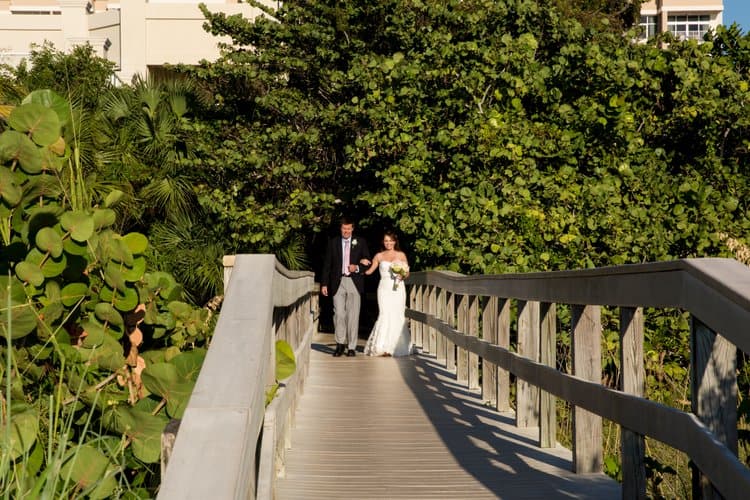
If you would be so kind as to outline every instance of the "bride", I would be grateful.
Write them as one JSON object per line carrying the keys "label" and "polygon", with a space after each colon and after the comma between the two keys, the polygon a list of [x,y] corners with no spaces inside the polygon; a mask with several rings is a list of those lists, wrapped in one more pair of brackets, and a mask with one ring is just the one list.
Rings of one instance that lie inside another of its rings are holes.
{"label": "bride", "polygon": [[397,236],[394,232],[386,231],[383,240],[384,250],[375,255],[371,267],[364,273],[369,275],[374,273],[377,268],[380,273],[380,280],[377,292],[379,315],[365,346],[364,353],[371,356],[407,356],[413,352],[409,330],[405,318],[405,304],[406,294],[403,279],[408,276],[408,263],[406,255],[399,249]]}

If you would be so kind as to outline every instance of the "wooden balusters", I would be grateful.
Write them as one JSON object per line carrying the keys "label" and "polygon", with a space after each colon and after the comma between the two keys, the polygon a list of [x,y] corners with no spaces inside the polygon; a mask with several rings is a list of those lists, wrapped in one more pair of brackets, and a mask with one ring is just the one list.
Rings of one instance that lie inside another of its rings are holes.
{"label": "wooden balusters", "polygon": [[[456,373],[458,382],[460,383],[467,384],[469,379],[469,352],[465,349],[461,347],[456,347],[457,355],[456,365],[457,369]],[[469,307],[470,297],[467,295],[462,295],[458,305],[458,324],[457,329],[464,334],[468,331],[469,325]]]}
{"label": "wooden balusters", "polygon": [[[620,352],[621,370],[620,389],[624,392],[638,396],[644,396],[645,373],[643,345],[644,323],[643,312],[642,308],[630,308],[622,307],[620,311],[620,336],[621,348]],[[623,485],[622,494],[622,499],[646,499],[645,446],[644,437],[622,426],[621,448]]]}
{"label": "wooden balusters", "polygon": [[[456,327],[455,307],[455,294],[449,292],[447,295],[447,306],[445,310],[446,314],[446,318],[445,319],[450,326],[454,328]],[[454,343],[446,338],[446,369],[450,371],[456,371],[456,348]]]}
{"label": "wooden balusters", "polygon": [[[519,312],[518,317],[518,354],[533,361],[539,361],[540,345],[540,322],[539,317],[540,311],[539,302],[529,301],[518,301]],[[516,426],[521,427],[537,427],[539,423],[539,389],[522,379],[517,379],[517,395]]]}
{"label": "wooden balusters", "polygon": [[[694,317],[691,317],[691,397],[692,411],[729,449],[732,453],[737,454],[737,406],[736,347],[722,336],[717,334]],[[700,471],[693,468],[693,498],[701,498],[705,499],[722,498],[709,481]]]}
{"label": "wooden balusters", "polygon": [[[479,325],[479,297],[472,295],[467,297],[469,300],[467,314],[466,335],[473,337],[478,337]],[[468,352],[468,389],[475,390],[480,388],[479,371],[479,358],[478,354],[472,352]]]}
{"label": "wooden balusters", "polygon": [[[424,344],[422,332],[423,332],[424,326],[422,322],[412,322],[412,337],[414,344],[423,348],[424,348]],[[412,303],[414,304],[414,308],[419,311],[424,311],[422,298],[423,298],[422,290],[424,286],[423,285],[419,285],[412,288]]]}
{"label": "wooden balusters", "polygon": [[[498,297],[485,297],[482,303],[482,338],[488,342],[493,344],[497,344],[498,330]],[[482,359],[482,399],[494,407],[497,403],[497,380],[498,370],[496,365],[489,362],[485,359]]]}
{"label": "wooden balusters", "polygon": [[[572,307],[572,328],[573,374],[577,377],[597,383],[601,383],[601,310],[600,306],[589,305],[585,306],[576,305]],[[601,472],[603,463],[602,450],[602,418],[579,407],[574,407],[573,417],[574,421],[573,452],[573,470],[578,473]]]}
{"label": "wooden balusters", "polygon": [[[540,308],[541,324],[540,362],[545,365],[554,368],[556,367],[556,305],[553,303],[542,303]],[[556,438],[556,398],[551,394],[541,390],[540,397],[540,434],[539,443],[541,447],[546,448],[555,447],[557,443]]]}
{"label": "wooden balusters", "polygon": [[[447,295],[447,291],[444,289],[439,289],[435,298],[435,313],[437,318],[446,322]],[[446,338],[441,334],[436,335],[436,358],[437,362],[446,365]]]}

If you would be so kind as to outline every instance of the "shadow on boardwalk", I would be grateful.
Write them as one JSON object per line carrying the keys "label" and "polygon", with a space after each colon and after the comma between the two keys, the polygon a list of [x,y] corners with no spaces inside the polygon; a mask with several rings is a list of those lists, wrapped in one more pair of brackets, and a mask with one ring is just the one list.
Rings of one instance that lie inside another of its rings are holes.
{"label": "shadow on boardwalk", "polygon": [[484,405],[479,391],[470,391],[456,382],[455,375],[447,370],[428,355],[412,355],[413,363],[398,363],[402,376],[449,451],[461,467],[499,497],[512,499],[523,498],[568,498],[609,499],[621,497],[620,484],[603,474],[572,474],[572,455],[569,449],[558,446],[552,450],[537,447],[538,428],[518,429],[515,425],[515,414],[511,412],[499,413]]}
{"label": "shadow on boardwalk", "polygon": [[371,358],[362,356],[337,358],[331,356],[333,340],[330,335],[319,335],[313,346],[310,375],[298,409],[291,438],[292,448],[287,451],[285,475],[277,481],[277,499],[306,498],[389,498],[489,498],[526,499],[557,498],[613,499],[621,496],[619,484],[603,475],[576,475],[571,472],[571,453],[564,448],[542,449],[536,447],[535,429],[515,429],[513,413],[499,414],[484,406],[478,395],[459,386],[453,376],[427,355],[415,355],[409,358]]}

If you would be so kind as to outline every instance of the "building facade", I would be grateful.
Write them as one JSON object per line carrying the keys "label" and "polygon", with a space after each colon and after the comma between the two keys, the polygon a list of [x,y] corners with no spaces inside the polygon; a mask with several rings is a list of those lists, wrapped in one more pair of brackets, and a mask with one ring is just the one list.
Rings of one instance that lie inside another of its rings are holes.
{"label": "building facade", "polygon": [[640,25],[641,29],[640,38],[647,39],[661,32],[670,32],[680,39],[691,39],[701,41],[706,33],[723,23],[723,0],[651,0],[642,3]]}
{"label": "building facade", "polygon": [[[143,75],[167,63],[196,64],[202,59],[213,60],[219,55],[218,44],[227,40],[208,34],[202,27],[205,20],[197,5],[204,2],[211,11],[238,14],[251,18],[261,15],[261,10],[235,0],[0,0],[0,63],[16,65],[30,54],[32,44],[42,45],[46,40],[62,51],[89,42],[99,55],[114,62],[120,79],[127,82],[137,73]],[[268,1],[269,6],[276,6],[276,1]]]}

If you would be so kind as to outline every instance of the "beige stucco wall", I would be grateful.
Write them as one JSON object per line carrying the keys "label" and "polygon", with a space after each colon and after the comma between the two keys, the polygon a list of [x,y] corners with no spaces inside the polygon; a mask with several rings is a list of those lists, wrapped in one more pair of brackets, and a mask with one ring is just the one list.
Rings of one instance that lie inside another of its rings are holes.
{"label": "beige stucco wall", "polygon": [[[229,39],[220,39],[205,32],[202,26],[205,20],[198,7],[201,0],[85,0],[0,0],[0,62],[14,64],[29,55],[31,44],[41,44],[47,40],[63,51],[77,44],[90,43],[99,54],[114,62],[122,80],[127,81],[136,73],[146,75],[148,66],[180,63],[194,64],[203,59],[213,60],[220,55],[216,44]],[[260,10],[236,0],[203,0],[211,11],[245,15],[249,19],[261,14]],[[46,7],[60,10],[60,15],[29,15],[13,14],[13,7]],[[267,6],[276,7],[276,0],[267,0]]]}

